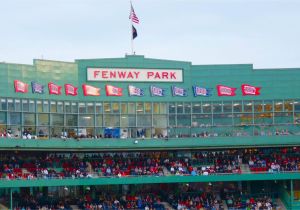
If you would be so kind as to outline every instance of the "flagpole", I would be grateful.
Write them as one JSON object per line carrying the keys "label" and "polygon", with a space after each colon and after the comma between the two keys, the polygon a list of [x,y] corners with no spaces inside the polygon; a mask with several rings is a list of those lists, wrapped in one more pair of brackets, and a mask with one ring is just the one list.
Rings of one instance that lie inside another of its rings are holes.
{"label": "flagpole", "polygon": [[[133,35],[133,27],[132,18],[128,19],[130,20],[130,26],[131,30],[130,28],[131,32],[131,54],[133,55],[134,54],[134,50]],[[132,13],[132,9],[131,6],[132,8],[132,4],[131,0],[130,1],[130,17]]]}

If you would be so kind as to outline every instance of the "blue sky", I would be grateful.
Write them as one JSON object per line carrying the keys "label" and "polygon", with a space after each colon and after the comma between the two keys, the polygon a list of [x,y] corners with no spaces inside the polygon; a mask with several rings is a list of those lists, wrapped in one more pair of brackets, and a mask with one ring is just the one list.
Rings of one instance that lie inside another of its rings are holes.
{"label": "blue sky", "polygon": [[[132,0],[135,11],[140,20],[140,24],[135,26],[139,35],[134,41],[135,50],[137,54],[150,58],[190,61],[194,64],[219,64],[242,63],[253,63],[255,68],[300,67],[300,0]],[[129,0],[2,0],[1,5],[0,20],[1,24],[0,43],[0,61],[30,64],[34,58],[42,58],[51,60],[72,61],[76,59],[95,58],[124,57],[125,53],[131,53],[129,10],[130,6]]]}

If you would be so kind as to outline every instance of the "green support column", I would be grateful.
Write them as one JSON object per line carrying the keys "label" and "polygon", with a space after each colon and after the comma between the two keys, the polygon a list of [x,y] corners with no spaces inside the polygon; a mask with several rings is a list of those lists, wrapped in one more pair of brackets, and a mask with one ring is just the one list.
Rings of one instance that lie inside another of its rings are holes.
{"label": "green support column", "polygon": [[293,207],[294,197],[294,193],[293,190],[294,192],[293,187],[293,180],[290,180],[290,199],[291,197],[290,205],[292,209]]}
{"label": "green support column", "polygon": [[13,210],[13,198],[12,193],[13,195],[13,190],[14,189],[10,188],[10,209]]}

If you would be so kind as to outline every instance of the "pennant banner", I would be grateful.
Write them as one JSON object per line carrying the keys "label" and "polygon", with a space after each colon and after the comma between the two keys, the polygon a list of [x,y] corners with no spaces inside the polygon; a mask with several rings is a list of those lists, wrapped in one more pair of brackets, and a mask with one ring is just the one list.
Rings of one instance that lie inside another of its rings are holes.
{"label": "pennant banner", "polygon": [[193,92],[195,97],[198,96],[210,96],[212,95],[211,90],[212,92],[212,88],[206,88],[197,86],[193,86]]}
{"label": "pennant banner", "polygon": [[51,82],[49,83],[48,84],[49,94],[60,95],[61,95],[61,89],[62,87]]}
{"label": "pennant banner", "polygon": [[183,97],[187,96],[187,90],[186,89],[174,86],[172,86],[172,92],[173,96],[180,96],[182,97],[185,96]]}
{"label": "pennant banner", "polygon": [[84,84],[82,85],[84,96],[100,96],[100,91],[101,89],[96,87]]}
{"label": "pennant banner", "polygon": [[237,88],[230,87],[221,85],[217,85],[217,88],[218,96],[235,96],[236,94],[235,92]]}
{"label": "pennant banner", "polygon": [[165,92],[165,90],[161,88],[154,86],[150,86],[151,97],[152,96],[161,96],[161,97],[166,95]]}
{"label": "pennant banner", "polygon": [[106,86],[106,96],[120,96],[124,95],[122,93],[122,91],[124,89],[110,85],[106,85],[105,88]]}
{"label": "pennant banner", "polygon": [[14,84],[15,92],[27,93],[28,91],[28,84],[20,81],[18,80],[14,80]]}
{"label": "pennant banner", "polygon": [[44,92],[44,85],[40,84],[36,82],[32,81],[31,83],[32,89],[32,93],[36,93],[43,94]]}
{"label": "pennant banner", "polygon": [[131,96],[144,96],[144,90],[141,89],[131,85],[128,86],[129,94]]}
{"label": "pennant banner", "polygon": [[257,87],[246,84],[242,84],[241,86],[242,94],[243,96],[248,95],[260,95],[260,94],[259,90],[262,88],[258,87]]}
{"label": "pennant banner", "polygon": [[65,94],[68,95],[75,96],[79,93],[77,93],[78,88],[70,84],[66,84],[64,85],[65,89]]}

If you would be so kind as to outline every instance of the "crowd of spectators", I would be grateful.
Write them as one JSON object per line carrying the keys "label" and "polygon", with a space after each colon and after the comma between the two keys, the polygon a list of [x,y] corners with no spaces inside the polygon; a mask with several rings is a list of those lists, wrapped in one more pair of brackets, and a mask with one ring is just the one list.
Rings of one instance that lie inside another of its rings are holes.
{"label": "crowd of spectators", "polygon": [[242,173],[241,164],[248,164],[251,172],[266,172],[297,171],[300,169],[300,147],[286,147],[283,148],[237,149],[214,151],[198,151],[188,152],[187,155],[177,155],[171,152],[135,152],[121,153],[117,152],[113,153],[57,153],[22,153],[16,154],[8,152],[0,155],[0,177],[8,179],[65,178],[86,178],[107,177],[116,176],[114,177],[135,176],[168,176],[172,175],[183,176],[187,175],[196,176],[201,175]]}
{"label": "crowd of spectators", "polygon": [[239,190],[235,189],[236,190],[226,191],[222,192],[222,199],[226,201],[227,206],[229,210],[235,210],[239,209],[244,210],[244,209],[255,210],[271,210],[276,209],[277,204],[275,203],[271,197],[265,194],[265,195],[252,196],[248,195],[242,195],[242,194]]}
{"label": "crowd of spectators", "polygon": [[219,210],[224,209],[222,205],[222,202],[219,196],[216,195],[212,192],[198,192],[194,193],[182,193],[178,195],[170,195],[169,198],[169,202],[172,206],[173,208],[178,210],[195,209],[202,209]]}

